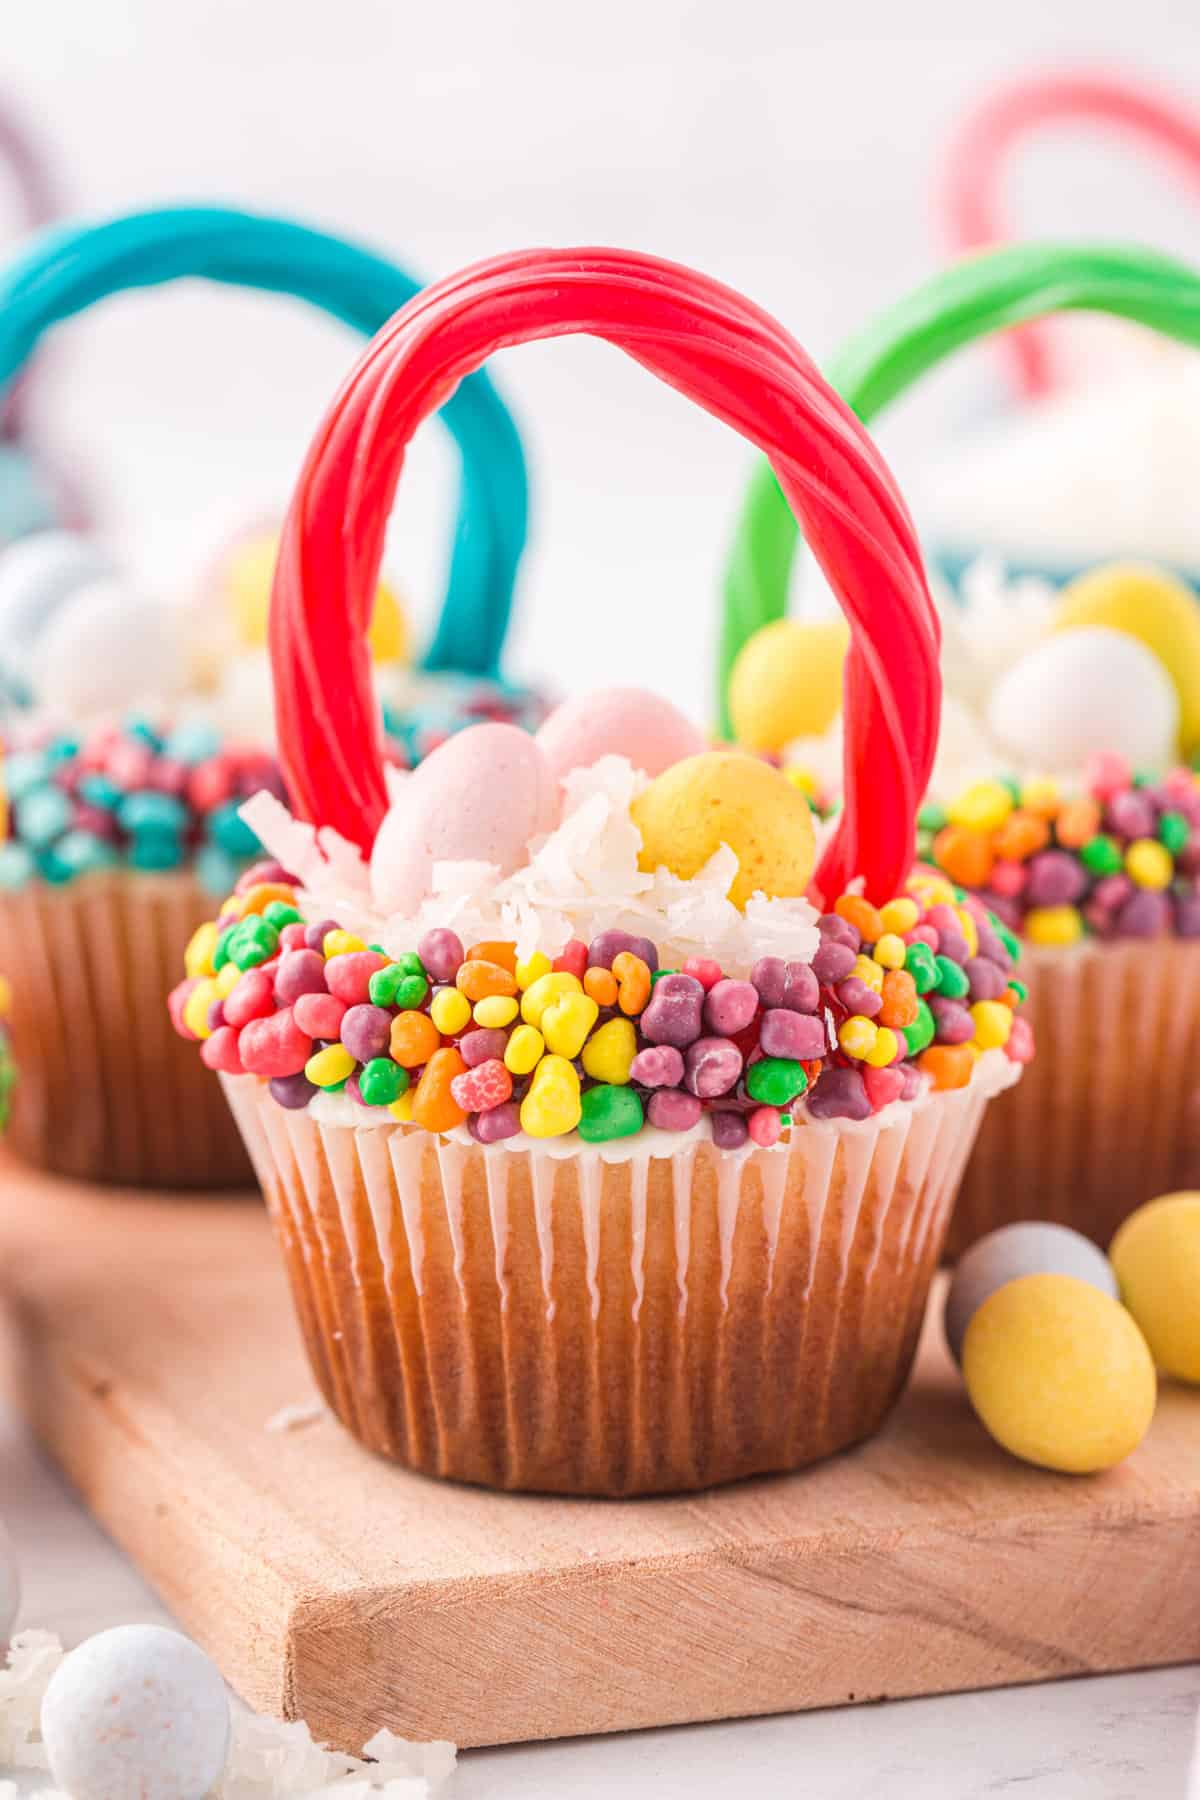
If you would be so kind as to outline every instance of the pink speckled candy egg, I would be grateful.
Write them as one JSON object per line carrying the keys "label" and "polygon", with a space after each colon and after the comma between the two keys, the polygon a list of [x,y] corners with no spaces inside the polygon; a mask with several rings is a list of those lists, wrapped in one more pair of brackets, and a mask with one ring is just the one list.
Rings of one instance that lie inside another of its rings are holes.
{"label": "pink speckled candy egg", "polygon": [[642,688],[618,687],[597,690],[566,701],[551,713],[536,736],[554,775],[560,780],[573,769],[589,766],[607,754],[618,754],[652,777],[709,747],[702,733],[679,710],[661,696]]}
{"label": "pink speckled candy egg", "polygon": [[401,784],[379,830],[371,857],[371,882],[376,904],[385,911],[411,914],[428,892],[433,862],[481,860],[498,866],[502,875],[510,874],[523,862],[528,841],[555,828],[560,803],[555,780],[537,740],[516,726],[487,722],[456,733],[436,749]]}

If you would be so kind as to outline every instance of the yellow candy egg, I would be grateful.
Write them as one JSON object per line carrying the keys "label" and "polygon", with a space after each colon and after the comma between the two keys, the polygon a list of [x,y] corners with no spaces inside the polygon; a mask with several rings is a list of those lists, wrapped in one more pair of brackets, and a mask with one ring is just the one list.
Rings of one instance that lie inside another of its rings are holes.
{"label": "yellow candy egg", "polygon": [[[279,542],[275,534],[265,534],[241,543],[229,556],[224,573],[237,638],[241,648],[265,649],[271,592]],[[409,655],[409,633],[405,617],[397,597],[387,584],[379,582],[368,640],[373,661],[380,662],[407,662]]]}
{"label": "yellow candy egg", "polygon": [[1163,664],[1179,695],[1181,748],[1186,756],[1200,744],[1200,606],[1190,586],[1166,570],[1134,563],[1110,563],[1083,574],[1062,591],[1054,617],[1055,631],[1091,626],[1107,626],[1140,640]]}
{"label": "yellow candy egg", "polygon": [[1124,1307],[1090,1283],[1068,1275],[1047,1273],[1023,1276],[1004,1285],[983,1302],[970,1321],[963,1344],[962,1368],[971,1403],[988,1432],[1010,1453],[1038,1466],[1069,1473],[1089,1473],[1113,1467],[1136,1449],[1150,1426],[1157,1398],[1154,1363],[1138,1325]]}
{"label": "yellow candy egg", "polygon": [[756,890],[770,897],[803,896],[816,863],[812,817],[805,797],[772,766],[734,751],[709,751],[679,762],[652,781],[630,810],[644,842],[639,864],[646,872],[664,866],[683,879],[692,878],[724,843],[737,855],[740,867],[729,889],[729,898],[741,908]]}
{"label": "yellow candy egg", "polygon": [[1168,1374],[1192,1383],[1200,1383],[1200,1192],[1180,1192],[1164,1196],[1139,1208],[1123,1223],[1109,1250],[1123,1299],[1144,1334],[1157,1366]]}
{"label": "yellow candy egg", "polygon": [[728,694],[730,715],[737,740],[751,750],[777,752],[796,738],[821,736],[841,711],[843,666],[849,641],[848,626],[840,619],[817,623],[785,618],[759,629],[746,641],[732,668]]}

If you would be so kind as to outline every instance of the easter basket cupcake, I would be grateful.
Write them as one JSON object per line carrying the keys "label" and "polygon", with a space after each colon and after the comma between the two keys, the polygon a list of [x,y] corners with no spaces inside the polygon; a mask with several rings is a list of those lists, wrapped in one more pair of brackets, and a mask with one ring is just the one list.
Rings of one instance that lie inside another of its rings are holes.
{"label": "easter basket cupcake", "polygon": [[[1200,1156],[1200,794],[1189,763],[1200,746],[1200,622],[1191,593],[1169,573],[1125,565],[1090,573],[1047,602],[1034,637],[1011,668],[977,668],[982,698],[972,724],[966,682],[956,716],[971,727],[936,759],[942,791],[921,815],[921,854],[1000,918],[1002,939],[1029,990],[1029,1012],[1042,1052],[1028,1079],[990,1112],[965,1178],[948,1242],[952,1254],[997,1225],[1031,1217],[1071,1225],[1105,1246],[1124,1217],[1153,1195],[1194,1181]],[[869,421],[925,371],[972,338],[1065,308],[1113,313],[1194,346],[1200,342],[1200,279],[1188,268],[1140,251],[1029,247],[992,252],[931,281],[849,343],[834,360],[832,380],[859,414]],[[742,633],[767,624],[781,632],[797,531],[770,470],[761,471],[748,498],[729,574],[724,646],[734,665],[750,649]],[[996,980],[967,963],[967,984],[942,993],[949,1040],[969,1035],[974,1006],[988,1003]],[[1158,766],[1138,767],[1116,751],[1134,745]]]}
{"label": "easter basket cupcake", "polygon": [[[12,825],[0,852],[0,966],[21,970],[11,1019],[22,1074],[10,1138],[21,1155],[64,1174],[125,1184],[199,1188],[252,1184],[252,1173],[224,1100],[164,1019],[163,998],[176,983],[180,956],[223,894],[262,856],[236,809],[243,798],[264,787],[282,792],[269,748],[223,737],[204,707],[179,691],[184,646],[162,607],[123,588],[98,545],[53,532],[7,551],[0,581],[0,660],[12,706],[4,729]],[[0,383],[11,382],[54,324],[121,290],[194,277],[292,296],[367,335],[420,289],[407,275],[369,252],[291,222],[229,211],[188,208],[129,215],[39,239],[0,280]],[[491,645],[497,618],[505,620],[524,529],[524,465],[510,419],[485,376],[464,383],[444,413],[463,456],[462,506],[446,604],[451,629],[484,631]],[[247,908],[272,902],[269,865],[240,885]],[[188,957],[204,961],[204,935]]]}
{"label": "easter basket cupcake", "polygon": [[[500,1488],[617,1495],[683,1490],[813,1462],[876,1431],[907,1376],[958,1177],[989,1099],[1021,1074],[1005,1053],[934,1049],[932,1021],[902,963],[927,911],[925,886],[904,892],[938,715],[937,627],[907,512],[871,442],[780,325],[736,294],[688,270],[631,252],[585,250],[501,256],[433,288],[382,332],[334,402],[310,453],[285,526],[270,623],[281,758],[298,819],[264,796],[244,811],[268,850],[293,876],[295,916],[275,913],[276,928],[224,911],[200,1004],[221,1008],[198,1051],[221,1076],[265,1190],[316,1380],[337,1417],[368,1447],[422,1471]],[[663,700],[626,689],[567,704],[534,739],[501,723],[465,732],[386,785],[362,643],[389,510],[410,436],[441,397],[499,346],[581,332],[610,341],[770,454],[855,628],[846,686],[857,733],[847,767],[848,803],[813,880],[814,830],[804,797],[765,762],[714,750]]]}

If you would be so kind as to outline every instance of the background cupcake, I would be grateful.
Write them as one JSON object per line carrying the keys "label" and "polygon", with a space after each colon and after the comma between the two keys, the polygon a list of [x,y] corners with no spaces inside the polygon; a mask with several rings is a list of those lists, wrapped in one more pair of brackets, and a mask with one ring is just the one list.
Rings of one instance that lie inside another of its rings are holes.
{"label": "background cupcake", "polygon": [[[245,793],[278,783],[268,748],[223,735],[203,709],[187,701],[183,635],[165,607],[137,595],[94,543],[50,533],[9,550],[0,594],[6,686],[27,710],[10,714],[7,736],[12,828],[0,857],[0,961],[24,972],[13,1010],[13,1037],[25,1071],[11,1133],[20,1152],[65,1174],[130,1183],[201,1188],[247,1181],[250,1168],[222,1101],[164,1022],[162,1002],[196,926],[258,850],[236,810]],[[122,217],[40,239],[0,280],[0,380],[13,380],[46,331],[62,319],[123,288],[195,276],[289,294],[367,332],[418,290],[410,277],[370,253],[287,221],[212,209],[170,209]],[[524,529],[524,464],[511,421],[485,376],[464,383],[445,408],[463,457],[462,514],[451,560],[448,612],[489,643],[506,616]]]}
{"label": "background cupcake", "polygon": [[[1196,749],[1196,620],[1187,589],[1162,572],[1125,568],[1086,576],[1049,604],[1040,637],[992,684],[971,756],[1001,733],[1006,759],[962,792],[948,780],[945,804],[922,815],[923,847],[963,891],[974,890],[1030,942],[1022,969],[1043,1054],[1030,1078],[989,1117],[963,1187],[950,1241],[952,1250],[1008,1219],[1036,1217],[1066,1222],[1106,1244],[1123,1216],[1156,1192],[1189,1184],[1200,1147],[1196,1071],[1200,1037],[1200,944],[1195,939],[1196,788],[1187,768],[1133,768],[1113,747],[1137,739],[1145,754],[1191,757]],[[870,419],[919,376],[965,342],[1019,320],[1066,308],[1112,312],[1193,344],[1200,338],[1200,280],[1187,268],[1144,252],[1031,247],[986,254],[928,283],[850,342],[834,360],[834,379],[858,412]],[[749,612],[782,619],[795,532],[784,525],[781,498],[760,475],[745,515],[730,576],[729,642]],[[1065,783],[1038,779],[1037,762],[1050,757],[1069,772]]]}
{"label": "background cupcake", "polygon": [[[314,1371],[332,1408],[367,1446],[427,1471],[502,1487],[616,1494],[687,1488],[811,1461],[876,1430],[906,1377],[957,1178],[989,1097],[1014,1083],[1031,1046],[1011,981],[987,1010],[988,1042],[936,1047],[926,987],[932,910],[951,908],[967,946],[1007,971],[1010,954],[936,876],[907,892],[914,806],[931,762],[938,711],[936,624],[904,506],[873,446],[783,330],[738,296],[686,270],[631,253],[572,251],[499,258],[444,283],[380,334],[336,400],[312,449],[285,528],[270,625],[282,759],[299,820],[265,796],[244,813],[287,877],[258,871],[224,904],[172,1006],[205,1063],[221,1073],[270,1205]],[[847,808],[815,875],[827,913],[808,901],[816,844],[804,797],[767,763],[705,748],[698,732],[656,696],[627,688],[565,705],[535,738],[502,723],[461,733],[388,788],[366,698],[367,603],[405,445],[447,379],[506,343],[583,331],[607,338],[770,451],[857,629],[847,686],[858,727]]]}

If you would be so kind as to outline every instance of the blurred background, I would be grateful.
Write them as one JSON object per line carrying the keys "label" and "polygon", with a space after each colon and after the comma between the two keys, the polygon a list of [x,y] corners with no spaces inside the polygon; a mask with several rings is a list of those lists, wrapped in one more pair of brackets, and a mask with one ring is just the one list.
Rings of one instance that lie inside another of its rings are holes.
{"label": "blurred background", "polygon": [[[984,87],[1038,65],[1081,64],[1156,81],[1183,98],[1200,92],[1200,10],[1175,0],[1098,8],[1094,0],[1016,0],[985,9],[932,0],[826,9],[785,0],[615,0],[584,10],[540,0],[418,9],[389,0],[44,1],[6,15],[0,83],[45,138],[75,213],[184,198],[269,205],[363,238],[430,279],[493,251],[538,243],[609,242],[679,258],[721,277],[775,311],[816,357],[936,265],[942,248],[931,202],[944,145]],[[567,690],[602,679],[643,679],[700,712],[708,707],[721,562],[754,453],[609,348],[577,339],[503,355],[493,367],[530,446],[535,511],[508,668]],[[112,536],[151,583],[186,589],[227,532],[284,500],[307,441],[357,346],[347,334],[295,306],[193,286],[117,300],[58,333],[41,405],[55,441],[90,472]],[[1200,209],[1149,153],[1075,129],[1032,141],[1012,167],[1009,204],[1027,234],[1136,240],[1191,255],[1200,239]],[[422,621],[439,591],[452,489],[452,451],[427,428],[402,489],[389,564]],[[922,463],[960,425],[1003,401],[1003,370],[985,350],[965,357],[889,418],[881,436],[904,486],[919,490]]]}

